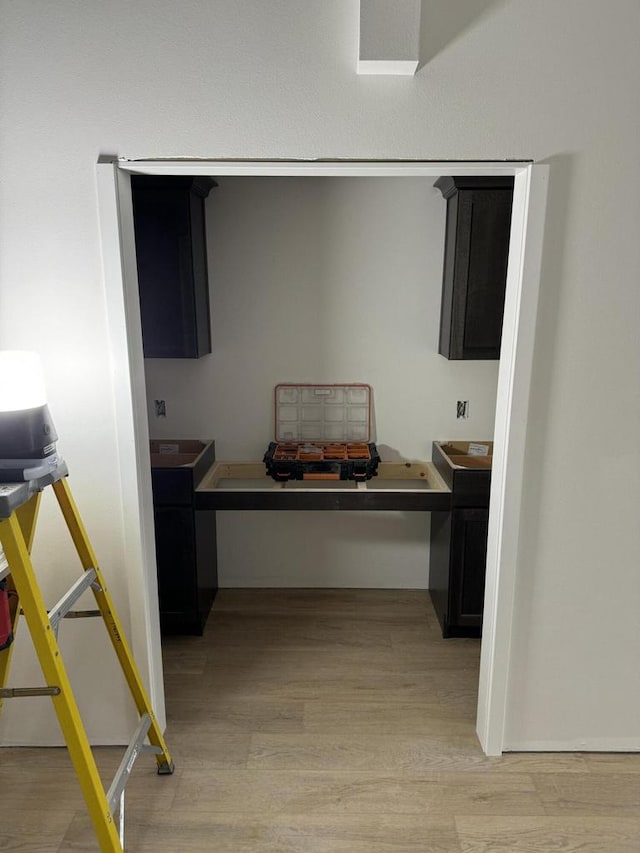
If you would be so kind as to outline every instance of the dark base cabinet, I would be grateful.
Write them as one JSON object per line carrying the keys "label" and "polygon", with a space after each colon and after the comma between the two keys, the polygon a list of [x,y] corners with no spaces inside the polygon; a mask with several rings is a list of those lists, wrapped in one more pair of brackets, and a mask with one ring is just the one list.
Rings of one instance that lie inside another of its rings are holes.
{"label": "dark base cabinet", "polygon": [[482,626],[488,521],[488,508],[456,508],[449,512],[432,512],[431,517],[430,575],[430,595],[443,632],[443,637],[480,637]]}
{"label": "dark base cabinet", "polygon": [[[444,637],[480,637],[482,629],[492,457],[493,442],[454,441],[445,443],[434,442],[432,448],[432,461],[451,491],[451,510],[431,512],[430,569],[429,586],[430,594]],[[485,455],[475,455],[474,451],[485,449]]]}
{"label": "dark base cabinet", "polygon": [[161,631],[166,634],[188,634],[201,635],[218,588],[216,558],[216,528],[215,511],[195,511],[190,507],[155,507],[154,515]]}
{"label": "dark base cabinet", "polygon": [[151,441],[152,475],[156,552],[161,632],[165,634],[186,634],[201,635],[218,588],[216,545],[216,510],[195,509],[195,489],[215,458],[214,444],[194,441]]}

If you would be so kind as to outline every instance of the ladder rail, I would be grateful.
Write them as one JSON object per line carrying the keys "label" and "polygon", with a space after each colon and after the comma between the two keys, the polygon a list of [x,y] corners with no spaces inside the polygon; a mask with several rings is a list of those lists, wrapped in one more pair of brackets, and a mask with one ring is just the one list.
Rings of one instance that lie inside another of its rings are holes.
{"label": "ladder rail", "polygon": [[[23,504],[14,511],[28,551],[30,553],[33,541],[41,500],[41,492],[36,492]],[[5,687],[14,650],[16,634],[19,622],[20,608],[15,601],[12,611],[12,631],[14,640],[9,647],[0,653],[0,686]],[[15,592],[15,586],[11,574],[10,565],[5,555],[7,562],[7,570],[2,572],[2,578],[7,577],[8,589],[10,593]],[[3,700],[6,696],[0,695],[0,713],[2,712]]]}
{"label": "ladder rail", "polygon": [[115,821],[108,805],[104,789],[54,633],[50,624],[47,611],[20,525],[14,512],[8,519],[0,519],[0,540],[11,570],[12,577],[46,683],[60,687],[60,693],[50,696],[67,744],[68,751],[82,790],[102,850],[108,853],[121,853],[122,849]]}
{"label": "ladder rail", "polygon": [[173,762],[134,661],[122,627],[94,552],[65,478],[53,483],[53,489],[68,527],[82,565],[85,570],[94,570],[96,575],[95,581],[91,586],[114,649],[124,674],[139,715],[149,714],[151,722],[147,736],[151,744],[161,750],[156,755],[159,774],[172,774],[174,769]]}

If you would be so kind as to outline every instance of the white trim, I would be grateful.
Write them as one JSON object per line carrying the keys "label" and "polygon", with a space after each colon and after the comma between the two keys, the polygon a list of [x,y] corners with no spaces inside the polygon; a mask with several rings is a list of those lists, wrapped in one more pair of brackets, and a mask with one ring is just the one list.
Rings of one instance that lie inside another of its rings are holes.
{"label": "white trim", "polygon": [[548,170],[548,166],[532,166],[515,176],[512,219],[496,410],[485,590],[485,598],[479,684],[477,732],[484,751],[491,756],[503,751],[515,586],[518,561],[519,534],[529,396],[534,344]]}
{"label": "white trim", "polygon": [[118,168],[132,173],[158,175],[183,174],[197,176],[225,176],[238,175],[261,176],[286,176],[411,177],[438,177],[444,174],[458,176],[512,176],[531,165],[530,161],[490,162],[456,162],[443,160],[394,162],[326,160],[265,161],[180,159],[134,160],[122,159],[118,161]]}
{"label": "white trim", "polygon": [[357,75],[379,75],[414,76],[418,66],[418,60],[375,60],[359,59],[357,62]]}
{"label": "white trim", "polygon": [[130,614],[130,640],[132,651],[159,724],[164,730],[165,724],[164,690],[160,638],[157,583],[150,472],[148,461],[148,430],[143,365],[140,311],[137,296],[137,278],[132,206],[129,175],[108,163],[97,165],[98,200],[108,333],[109,337],[115,415],[116,419],[124,544],[123,582],[128,583]]}
{"label": "white trim", "polygon": [[[478,735],[486,754],[499,754],[503,748],[513,597],[516,571],[525,437],[538,290],[548,167],[532,166],[529,161],[497,162],[407,161],[382,162],[325,160],[265,161],[178,159],[118,161],[116,171],[160,175],[184,174],[217,176],[236,175],[273,176],[395,176],[436,178],[442,175],[515,176],[514,200],[501,359],[499,372],[495,438],[497,446],[494,462],[489,529],[484,635],[482,646],[478,712]],[[138,461],[146,451],[149,430],[142,414],[144,387],[139,320],[132,309],[127,315],[131,353],[131,392],[136,417],[120,418],[122,445],[133,439]],[[122,242],[126,275],[110,278],[107,287],[127,287],[126,303],[131,306],[138,299],[132,223],[126,222],[129,239]],[[140,507],[146,510],[151,500],[146,471],[138,470],[138,486],[141,491]],[[125,341],[112,334],[114,361],[129,364]],[[131,208],[130,195],[119,182],[118,190],[123,207]],[[160,655],[160,647],[149,647],[150,658]],[[151,595],[151,578],[146,578],[147,595]],[[152,564],[142,554],[141,560],[147,568]]]}
{"label": "white trim", "polygon": [[[589,738],[577,740],[573,739],[558,741],[517,741],[504,746],[503,752],[584,752],[595,753],[599,752],[608,753],[640,753],[640,744],[637,735],[624,738]],[[616,761],[616,756],[612,756],[612,761]]]}

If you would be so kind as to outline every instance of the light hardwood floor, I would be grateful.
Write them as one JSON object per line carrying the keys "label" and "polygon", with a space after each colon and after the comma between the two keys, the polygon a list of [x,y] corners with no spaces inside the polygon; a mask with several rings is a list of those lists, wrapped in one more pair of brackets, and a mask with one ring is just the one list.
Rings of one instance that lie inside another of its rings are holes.
{"label": "light hardwood floor", "polygon": [[[465,853],[562,851],[566,853],[640,853],[640,756],[569,754],[509,754],[497,759],[483,756],[474,733],[479,641],[441,639],[427,593],[399,591],[222,590],[219,594],[203,638],[166,638],[164,648],[168,718],[167,741],[177,766],[173,777],[157,777],[152,759],[140,757],[127,791],[127,853],[275,853]],[[98,850],[65,750],[1,750],[0,755],[0,850],[37,853]],[[121,756],[121,750],[99,749],[96,756],[108,784]]]}

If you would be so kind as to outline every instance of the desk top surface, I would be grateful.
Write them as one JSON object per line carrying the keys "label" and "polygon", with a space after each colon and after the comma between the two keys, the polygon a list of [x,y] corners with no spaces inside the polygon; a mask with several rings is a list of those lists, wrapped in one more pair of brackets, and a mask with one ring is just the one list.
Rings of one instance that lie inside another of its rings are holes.
{"label": "desk top surface", "polygon": [[432,462],[420,462],[379,463],[377,476],[367,481],[295,481],[277,482],[267,476],[263,463],[216,462],[209,469],[195,491],[195,509],[298,510],[447,510],[451,502],[451,492]]}

